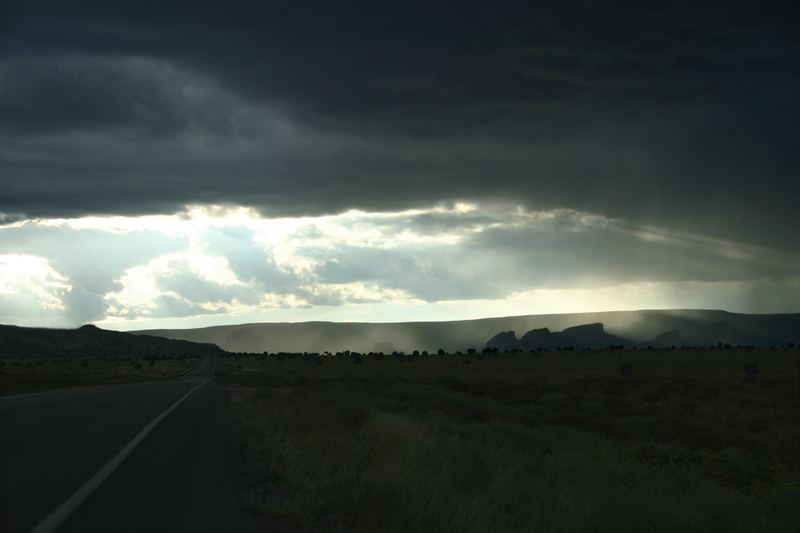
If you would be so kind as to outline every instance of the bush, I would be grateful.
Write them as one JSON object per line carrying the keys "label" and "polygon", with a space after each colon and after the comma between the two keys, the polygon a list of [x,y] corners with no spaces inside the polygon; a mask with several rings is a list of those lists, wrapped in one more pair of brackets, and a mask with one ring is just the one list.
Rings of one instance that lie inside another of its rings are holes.
{"label": "bush", "polygon": [[634,369],[633,365],[627,363],[623,363],[620,367],[619,371],[622,376],[628,376],[632,375]]}

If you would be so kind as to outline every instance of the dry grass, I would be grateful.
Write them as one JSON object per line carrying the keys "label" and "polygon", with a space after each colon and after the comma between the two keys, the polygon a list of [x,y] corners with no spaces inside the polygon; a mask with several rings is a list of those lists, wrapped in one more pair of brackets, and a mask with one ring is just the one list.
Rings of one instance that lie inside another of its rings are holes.
{"label": "dry grass", "polygon": [[111,358],[46,358],[36,359],[3,359],[0,363],[0,394],[19,394],[64,387],[122,383],[173,378],[197,364],[197,359],[178,358],[149,360],[145,359],[132,360]]}
{"label": "dry grass", "polygon": [[[242,466],[252,480],[246,499],[254,512],[312,530],[379,531],[796,531],[800,525],[797,509],[800,448],[797,351],[690,350],[651,352],[558,353],[492,357],[465,366],[459,357],[427,357],[411,362],[365,357],[359,365],[346,358],[323,358],[323,364],[296,359],[256,358],[227,359],[220,367],[222,381],[245,386],[232,388],[231,405],[247,459]],[[753,359],[761,369],[757,379],[746,377],[742,366]],[[633,375],[624,378],[618,371],[622,361],[634,365]]]}

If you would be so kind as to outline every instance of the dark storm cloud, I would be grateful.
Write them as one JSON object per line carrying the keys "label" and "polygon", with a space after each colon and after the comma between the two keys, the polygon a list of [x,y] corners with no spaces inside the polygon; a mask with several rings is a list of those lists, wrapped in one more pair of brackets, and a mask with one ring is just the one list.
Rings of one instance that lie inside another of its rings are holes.
{"label": "dark storm cloud", "polygon": [[177,72],[166,63],[132,58],[94,58],[67,56],[3,61],[0,65],[0,75],[3,98],[0,102],[0,114],[5,129],[18,135],[55,134],[76,131],[131,129],[152,139],[164,135],[173,135],[191,127],[208,129],[223,134],[229,134],[234,103],[219,96],[206,80]]}
{"label": "dark storm cloud", "polygon": [[786,248],[796,247],[791,227],[798,222],[792,193],[799,160],[792,143],[800,109],[800,46],[797,39],[798,12],[791,2],[680,2],[615,4],[597,3],[462,3],[439,6],[408,3],[293,3],[291,7],[260,2],[24,2],[4,2],[0,22],[0,212],[37,214],[175,212],[184,203],[232,203],[252,205],[268,213],[301,214],[339,211],[347,208],[394,209],[456,199],[508,199],[536,208],[566,207]]}

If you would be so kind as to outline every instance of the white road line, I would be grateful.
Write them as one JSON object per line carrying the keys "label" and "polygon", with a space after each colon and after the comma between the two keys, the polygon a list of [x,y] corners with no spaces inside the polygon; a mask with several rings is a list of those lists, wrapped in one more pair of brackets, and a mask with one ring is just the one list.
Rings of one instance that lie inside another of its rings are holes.
{"label": "white road line", "polygon": [[[178,378],[183,377],[189,374],[198,368],[205,362],[205,358],[202,360],[194,366],[178,374]],[[216,355],[215,357],[214,355],[215,359],[216,361]],[[208,357],[207,355],[206,358]],[[212,375],[213,377],[213,372]]]}
{"label": "white road line", "polygon": [[182,397],[153,420],[88,481],[69,498],[64,502],[34,528],[30,533],[49,533],[53,532],[110,476],[135,449],[159,424],[165,418],[198,389],[209,382],[212,378],[208,378],[190,390]]}

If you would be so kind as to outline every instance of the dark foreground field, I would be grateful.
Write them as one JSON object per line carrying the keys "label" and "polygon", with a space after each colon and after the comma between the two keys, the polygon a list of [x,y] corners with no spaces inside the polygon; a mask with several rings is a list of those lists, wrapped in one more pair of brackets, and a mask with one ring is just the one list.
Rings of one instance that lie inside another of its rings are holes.
{"label": "dark foreground field", "polygon": [[[625,350],[584,353],[558,352],[477,357],[427,355],[408,362],[393,356],[352,358],[228,357],[218,366],[218,378],[228,386],[238,439],[242,446],[242,467],[249,480],[246,503],[267,524],[287,529],[363,531],[753,531],[799,531],[800,459],[799,353],[797,349],[735,349]],[[631,364],[632,374],[623,376],[621,365]]]}

